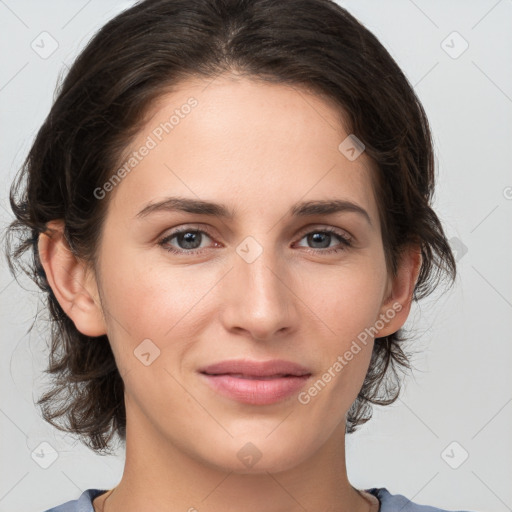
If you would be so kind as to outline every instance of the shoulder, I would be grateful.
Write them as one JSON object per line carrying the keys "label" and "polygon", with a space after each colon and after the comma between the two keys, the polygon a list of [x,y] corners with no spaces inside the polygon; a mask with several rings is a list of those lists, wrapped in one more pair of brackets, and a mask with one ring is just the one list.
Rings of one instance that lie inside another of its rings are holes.
{"label": "shoulder", "polygon": [[103,493],[107,491],[102,489],[86,489],[77,499],[68,501],[43,512],[94,512],[94,508],[92,502],[96,497]]}
{"label": "shoulder", "polygon": [[416,503],[413,502],[401,494],[392,494],[385,488],[373,488],[365,490],[379,499],[381,506],[378,512],[398,512],[396,511],[405,512],[471,512],[469,511],[451,511],[430,506]]}

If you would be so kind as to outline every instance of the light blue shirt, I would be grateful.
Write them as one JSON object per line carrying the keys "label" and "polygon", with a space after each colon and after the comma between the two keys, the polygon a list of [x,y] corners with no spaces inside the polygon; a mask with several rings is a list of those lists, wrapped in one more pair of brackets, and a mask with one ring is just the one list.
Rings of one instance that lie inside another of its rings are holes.
{"label": "light blue shirt", "polygon": [[[364,490],[380,499],[380,507],[379,512],[453,512],[443,509],[414,503],[402,495],[398,494],[392,494],[385,488],[373,488]],[[88,489],[82,493],[78,499],[69,501],[44,512],[94,512],[92,501],[101,494],[107,492],[107,490],[99,489]],[[455,511],[458,512],[470,512],[468,511]]]}

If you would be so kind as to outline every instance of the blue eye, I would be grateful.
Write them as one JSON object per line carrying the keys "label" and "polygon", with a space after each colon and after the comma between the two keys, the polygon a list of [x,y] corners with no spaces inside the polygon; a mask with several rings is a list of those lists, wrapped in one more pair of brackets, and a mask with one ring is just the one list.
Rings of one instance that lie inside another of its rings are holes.
{"label": "blue eye", "polygon": [[[176,254],[194,254],[201,253],[205,248],[201,246],[205,234],[207,238],[212,238],[206,230],[184,228],[173,232],[159,241],[158,244],[163,247],[166,251]],[[308,242],[323,245],[325,247],[315,248],[308,248],[308,252],[328,254],[339,252],[347,249],[352,246],[352,240],[349,236],[344,234],[333,228],[329,228],[309,231],[302,236],[300,240],[307,238]],[[337,238],[339,242],[338,246],[328,248],[333,237]],[[177,244],[182,246],[178,248],[169,244],[174,239],[176,239]],[[327,240],[327,249],[325,246]]]}
{"label": "blue eye", "polygon": [[327,250],[321,250],[326,247],[314,248],[313,247],[313,251],[318,252],[318,250],[324,253],[334,253],[345,250],[347,248],[352,246],[352,242],[350,238],[346,235],[339,233],[336,229],[332,228],[321,230],[314,230],[309,232],[301,238],[307,238],[309,243],[317,243],[324,244],[326,240],[328,248],[333,237],[337,238],[339,240],[342,247],[338,247],[330,248]]}
{"label": "blue eye", "polygon": [[[167,251],[175,253],[193,253],[197,252],[203,238],[203,235],[209,236],[207,232],[203,230],[183,229],[174,232],[160,241],[159,244],[163,246]],[[179,243],[184,245],[184,247],[180,249],[176,249],[170,245],[167,245],[174,237]]]}

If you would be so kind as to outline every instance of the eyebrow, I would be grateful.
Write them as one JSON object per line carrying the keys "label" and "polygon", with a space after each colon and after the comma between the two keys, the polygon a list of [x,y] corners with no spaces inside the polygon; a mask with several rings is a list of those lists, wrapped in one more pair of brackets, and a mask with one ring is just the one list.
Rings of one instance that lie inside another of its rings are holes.
{"label": "eyebrow", "polygon": [[[223,218],[231,220],[235,217],[235,211],[228,209],[226,205],[203,200],[188,198],[172,197],[168,197],[163,200],[146,205],[136,216],[136,218],[143,218],[155,212],[167,211],[172,212],[179,211],[194,214],[212,216]],[[347,200],[336,199],[332,200],[321,200],[300,202],[292,206],[288,212],[288,216],[299,217],[304,217],[322,215],[328,215],[343,212],[353,212],[361,215],[372,226],[370,217],[366,210],[357,204]]]}

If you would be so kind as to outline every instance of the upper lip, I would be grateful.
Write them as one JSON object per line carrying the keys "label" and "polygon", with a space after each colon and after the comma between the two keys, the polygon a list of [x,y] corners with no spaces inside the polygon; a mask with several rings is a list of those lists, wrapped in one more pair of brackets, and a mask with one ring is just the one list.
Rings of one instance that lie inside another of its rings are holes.
{"label": "upper lip", "polygon": [[241,359],[235,360],[228,360],[216,363],[200,369],[200,373],[206,373],[211,375],[230,374],[240,374],[248,376],[260,377],[273,376],[288,376],[286,375],[299,376],[310,375],[311,373],[308,369],[301,365],[293,362],[279,359],[261,361]]}

